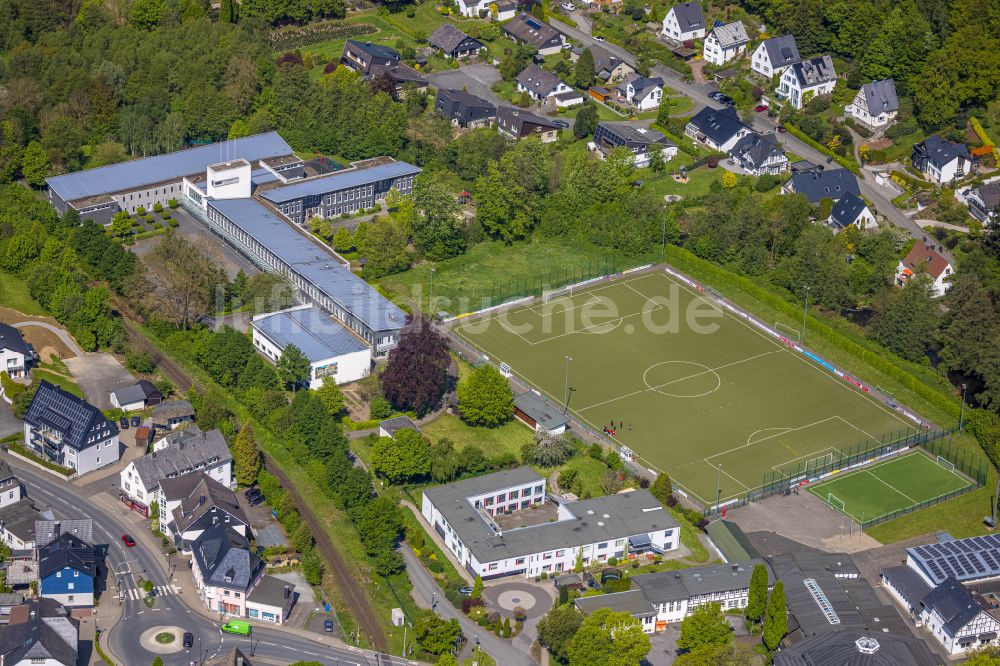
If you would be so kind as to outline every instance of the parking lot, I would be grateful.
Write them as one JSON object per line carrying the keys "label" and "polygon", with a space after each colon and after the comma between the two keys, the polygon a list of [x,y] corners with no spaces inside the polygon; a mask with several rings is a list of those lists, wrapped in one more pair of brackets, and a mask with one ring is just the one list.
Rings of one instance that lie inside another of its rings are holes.
{"label": "parking lot", "polygon": [[485,99],[497,105],[506,103],[494,94],[491,89],[494,84],[500,81],[502,77],[497,69],[491,65],[483,63],[476,63],[462,66],[458,69],[452,69],[430,74],[426,78],[431,85],[438,88],[464,90],[472,94]]}

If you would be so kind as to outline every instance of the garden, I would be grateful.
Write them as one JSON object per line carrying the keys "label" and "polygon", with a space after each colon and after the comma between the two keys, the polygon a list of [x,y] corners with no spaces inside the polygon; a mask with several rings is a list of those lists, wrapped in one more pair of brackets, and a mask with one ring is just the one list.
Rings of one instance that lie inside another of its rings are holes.
{"label": "garden", "polygon": [[167,229],[178,227],[178,222],[174,217],[173,211],[178,208],[178,202],[174,199],[170,199],[166,208],[158,202],[154,204],[151,211],[141,206],[137,207],[135,214],[131,215],[126,211],[120,211],[113,216],[112,222],[105,232],[129,246],[136,241],[166,233]]}

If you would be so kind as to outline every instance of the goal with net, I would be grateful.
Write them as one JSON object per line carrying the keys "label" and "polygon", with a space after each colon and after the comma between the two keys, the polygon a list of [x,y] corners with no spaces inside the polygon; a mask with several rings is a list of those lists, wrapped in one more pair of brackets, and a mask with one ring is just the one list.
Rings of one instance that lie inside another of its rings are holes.
{"label": "goal with net", "polygon": [[828,493],[827,500],[828,505],[832,508],[842,513],[846,513],[846,506],[845,501],[841,500],[831,493]]}
{"label": "goal with net", "polygon": [[947,460],[943,457],[939,455],[936,459],[938,465],[947,469],[952,472],[955,472],[955,465]]}
{"label": "goal with net", "polygon": [[801,330],[785,324],[776,321],[774,324],[774,330],[796,341],[801,341]]}
{"label": "goal with net", "polygon": [[829,453],[806,462],[805,471],[807,476],[815,473],[819,470],[825,472],[833,465],[833,453]]}
{"label": "goal with net", "polygon": [[568,286],[555,289],[547,290],[543,290],[542,295],[542,303],[548,303],[557,298],[573,295],[573,286]]}

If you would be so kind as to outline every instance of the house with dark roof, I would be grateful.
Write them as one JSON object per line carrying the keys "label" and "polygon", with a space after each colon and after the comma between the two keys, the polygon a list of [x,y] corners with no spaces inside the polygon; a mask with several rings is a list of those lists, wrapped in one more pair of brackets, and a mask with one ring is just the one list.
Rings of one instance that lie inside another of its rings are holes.
{"label": "house with dark roof", "polygon": [[295,584],[269,575],[264,575],[258,579],[252,590],[246,596],[247,618],[282,625],[288,618],[297,597],[295,590]]}
{"label": "house with dark roof", "polygon": [[341,56],[341,63],[367,77],[371,75],[373,67],[397,64],[402,60],[400,53],[394,49],[383,45],[348,39],[345,44]]}
{"label": "house with dark roof", "polygon": [[159,404],[163,399],[163,393],[147,380],[143,379],[135,384],[110,392],[110,401],[113,406],[121,409],[126,412],[140,410],[146,407]]}
{"label": "house with dark roof", "polygon": [[920,602],[932,588],[914,569],[905,565],[900,565],[884,569],[880,573],[880,580],[882,587],[904,610],[908,618],[915,621],[919,618],[922,608]]}
{"label": "house with dark roof", "polygon": [[419,427],[406,414],[385,420],[379,422],[379,437],[395,437],[396,433],[406,429],[411,429],[419,433],[420,431]]}
{"label": "house with dark roof", "polygon": [[559,79],[558,75],[543,69],[535,63],[530,63],[515,79],[518,91],[527,92],[532,99],[542,102],[561,94],[574,92],[570,86]]}
{"label": "house with dark roof", "polygon": [[992,224],[1000,214],[1000,180],[996,179],[989,182],[984,182],[976,187],[965,190],[963,194],[971,214],[985,224]]}
{"label": "house with dark roof", "polygon": [[598,152],[603,160],[616,148],[625,148],[633,154],[633,162],[638,169],[649,166],[653,152],[659,151],[664,161],[668,161],[677,155],[679,148],[660,132],[640,126],[634,123],[601,121],[595,130],[592,149]]}
{"label": "house with dark roof", "polygon": [[672,7],[663,18],[662,33],[664,37],[675,42],[681,42],[703,38],[706,34],[706,22],[700,2],[682,2]]}
{"label": "house with dark roof", "polygon": [[921,601],[919,621],[950,655],[961,655],[967,650],[988,645],[995,645],[1000,631],[1000,620],[991,613],[991,605],[982,597],[969,591],[958,581],[953,578],[949,578],[926,594]]}
{"label": "house with dark roof", "polygon": [[55,464],[74,469],[79,476],[117,462],[120,456],[119,431],[115,424],[109,421],[98,408],[59,387],[42,380],[24,418],[24,439],[25,447]]}
{"label": "house with dark roof", "polygon": [[911,159],[914,167],[923,173],[934,182],[941,185],[963,177],[971,171],[972,163],[967,147],[963,144],[946,140],[937,135],[931,135],[921,142],[913,145]]}
{"label": "house with dark roof", "polygon": [[284,350],[290,345],[297,347],[310,362],[310,372],[306,383],[310,389],[319,389],[328,378],[340,385],[367,377],[371,369],[371,348],[356,334],[321,309],[311,305],[302,305],[283,310],[254,316],[251,323],[251,334],[255,349],[275,365],[279,361]]}
{"label": "house with dark roof", "polygon": [[795,109],[802,109],[813,97],[832,93],[836,84],[837,78],[831,57],[827,54],[795,63],[785,69],[781,76],[779,84],[775,91],[778,97],[788,102]]}
{"label": "house with dark roof", "polygon": [[745,27],[741,20],[726,24],[716,24],[705,38],[703,51],[705,61],[720,66],[738,57],[745,51],[750,40]]}
{"label": "house with dark roof", "polygon": [[[32,549],[35,545],[35,532],[36,524],[42,517],[32,501],[23,495],[18,501],[0,507],[0,536],[6,546],[15,551],[23,551]],[[8,583],[12,584],[10,572],[8,570]]]}
{"label": "house with dark roof", "polygon": [[755,132],[751,132],[742,136],[729,152],[732,162],[752,175],[759,176],[766,174],[776,175],[788,170],[789,161],[784,151],[773,134],[762,135]]}
{"label": "house with dark roof", "polygon": [[851,193],[847,193],[834,204],[829,217],[826,221],[827,225],[836,233],[853,226],[863,231],[877,228],[878,224],[873,214],[863,199]]}
{"label": "house with dark roof", "polygon": [[917,241],[906,257],[899,261],[895,279],[897,286],[903,286],[917,274],[928,274],[932,281],[933,294],[937,297],[943,296],[951,286],[950,278],[954,270],[949,260],[932,244],[922,241]]}
{"label": "house with dark roof", "polygon": [[438,49],[445,58],[466,58],[475,56],[486,47],[478,40],[469,36],[452,24],[445,22],[429,35],[428,42],[432,48]]}
{"label": "house with dark roof", "polygon": [[522,13],[503,25],[503,31],[506,36],[518,43],[535,47],[541,56],[558,53],[566,42],[566,37],[559,31],[542,20],[530,14]]}
{"label": "house with dark roof", "polygon": [[627,103],[640,110],[650,110],[658,108],[662,99],[664,80],[659,77],[645,77],[632,73],[620,82],[616,90],[619,96]]}
{"label": "house with dark roof", "polygon": [[899,104],[893,79],[885,79],[863,85],[854,98],[852,102],[845,107],[845,116],[852,117],[861,123],[873,129],[882,129],[889,126],[896,118],[899,108]]}
{"label": "house with dark roof", "polygon": [[54,599],[39,598],[11,607],[8,623],[0,627],[0,662],[6,666],[24,666],[41,664],[45,666],[76,666],[78,659],[79,623],[70,617],[68,610]]}
{"label": "house with dark roof", "polygon": [[221,614],[243,618],[247,616],[247,597],[263,574],[265,565],[246,536],[226,524],[215,524],[201,532],[191,545],[191,569],[199,597],[207,609]]}
{"label": "house with dark roof", "polygon": [[438,90],[435,102],[435,110],[440,114],[450,119],[453,125],[462,128],[479,128],[489,126],[496,116],[496,107],[490,102],[465,91],[451,88],[446,89],[442,88]]}
{"label": "house with dark roof", "polygon": [[518,108],[502,106],[497,108],[496,126],[499,133],[509,139],[516,140],[530,136],[537,136],[542,143],[549,143],[558,140],[559,127],[549,119]]}
{"label": "house with dark roof", "polygon": [[252,535],[250,523],[234,492],[202,472],[161,480],[160,488],[163,501],[160,506],[161,529],[171,538],[179,549],[186,552],[190,551],[192,543],[205,531],[216,526],[225,526],[248,538]]}
{"label": "house with dark roof", "polygon": [[369,79],[383,79],[389,84],[391,96],[397,101],[405,99],[407,94],[414,93],[426,93],[428,86],[427,81],[415,69],[401,62],[389,64],[378,64],[371,67]]}
{"label": "house with dark roof", "polygon": [[568,418],[558,410],[553,408],[532,392],[528,391],[514,397],[514,416],[523,423],[537,432],[552,435],[560,435],[566,431],[568,424]]}
{"label": "house with dark roof", "polygon": [[751,70],[768,79],[782,74],[787,68],[801,60],[793,34],[788,34],[781,36],[763,40],[754,51],[751,58]]}
{"label": "house with dark roof", "polygon": [[657,612],[653,605],[645,597],[641,590],[629,590],[629,591],[578,598],[573,601],[576,609],[585,615],[589,615],[603,608],[607,608],[614,612],[626,612],[641,623],[644,632],[650,634],[655,632]]}
{"label": "house with dark roof", "polygon": [[691,138],[704,144],[713,150],[724,152],[729,152],[741,138],[754,131],[741,121],[735,109],[729,107],[717,110],[710,107],[705,107],[690,119],[685,128],[685,133]]}
{"label": "house with dark roof", "polygon": [[34,351],[30,345],[26,343],[21,334],[16,328],[7,324],[0,323],[0,372],[5,372],[11,377],[19,377],[26,376],[29,364],[36,358]]}
{"label": "house with dark roof", "polygon": [[204,432],[194,424],[186,428],[170,432],[154,443],[152,452],[130,462],[120,473],[119,492],[123,495],[120,499],[148,517],[148,508],[154,502],[162,503],[160,492],[160,481],[199,472],[204,472],[227,488],[234,488],[233,459],[225,440],[219,430]]}
{"label": "house with dark roof", "polygon": [[238,648],[235,647],[227,652],[216,657],[210,658],[203,662],[202,666],[253,666],[249,658]]}
{"label": "house with dark roof", "polygon": [[633,67],[597,44],[589,47],[579,47],[572,50],[570,58],[573,63],[577,62],[583,51],[589,50],[594,60],[595,75],[598,80],[605,83],[615,83],[622,80],[635,72]]}
{"label": "house with dark roof", "polygon": [[183,425],[194,421],[195,410],[189,401],[185,400],[171,400],[164,401],[154,407],[152,411],[152,423],[155,429],[160,430],[168,430],[177,428]]}
{"label": "house with dark roof", "polygon": [[848,193],[860,196],[860,191],[856,177],[851,172],[844,168],[824,170],[793,171],[791,179],[782,187],[782,194],[797,193],[804,195],[810,203],[817,204],[824,199],[831,199],[835,202]]}
{"label": "house with dark roof", "polygon": [[924,642],[911,636],[884,633],[874,629],[869,631],[863,630],[840,631],[820,634],[782,649],[774,655],[773,666],[839,666],[846,665],[869,666],[939,666],[941,661]]}
{"label": "house with dark roof", "polygon": [[94,606],[94,579],[96,575],[96,554],[94,545],[84,541],[68,531],[64,531],[50,543],[38,546],[39,588],[41,597],[53,599],[69,608],[88,608]]}

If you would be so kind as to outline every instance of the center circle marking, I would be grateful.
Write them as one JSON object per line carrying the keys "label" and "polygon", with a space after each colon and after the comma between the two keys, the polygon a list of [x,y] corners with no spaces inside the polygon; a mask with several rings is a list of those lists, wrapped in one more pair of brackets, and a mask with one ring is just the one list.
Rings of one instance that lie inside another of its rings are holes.
{"label": "center circle marking", "polygon": [[[721,387],[721,378],[716,371],[706,365],[700,363],[687,361],[662,361],[649,366],[643,373],[643,382],[649,390],[659,393],[668,397],[683,398],[692,398],[703,397],[715,392]],[[659,367],[670,364],[678,364],[692,366],[694,370],[685,377],[681,377],[665,384],[657,385],[651,383],[649,377],[650,372]],[[715,386],[709,390],[695,394],[673,393],[668,388],[689,379],[698,379],[707,375],[715,378]]]}

